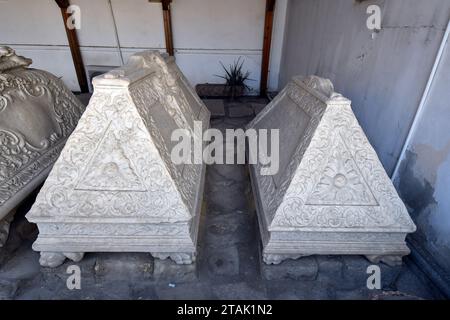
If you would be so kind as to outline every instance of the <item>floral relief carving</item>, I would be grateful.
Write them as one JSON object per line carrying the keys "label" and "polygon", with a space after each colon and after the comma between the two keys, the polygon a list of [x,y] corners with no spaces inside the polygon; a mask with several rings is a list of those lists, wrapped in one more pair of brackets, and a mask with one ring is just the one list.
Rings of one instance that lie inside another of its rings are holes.
{"label": "floral relief carving", "polygon": [[[258,165],[251,166],[253,185],[257,189],[258,218],[265,220],[261,225],[268,230],[261,230],[264,241],[263,255],[266,263],[279,263],[284,259],[313,254],[364,254],[370,257],[397,257],[394,261],[401,261],[400,257],[409,253],[404,240],[407,233],[415,232],[415,226],[378,158],[376,153],[370,144],[351,109],[350,101],[335,92],[330,81],[313,76],[311,77],[295,77],[280,94],[249,124],[248,128],[257,127],[259,121],[265,117],[269,117],[272,109],[281,108],[288,100],[303,110],[309,119],[305,129],[282,176],[281,182],[276,185],[271,176],[261,176]],[[281,153],[291,154],[291,150],[280,150]],[[285,121],[298,121],[290,118]]]}
{"label": "floral relief carving", "polygon": [[338,134],[335,139],[338,140],[333,149],[330,153],[327,165],[323,170],[323,174],[316,185],[314,190],[310,194],[306,204],[313,205],[378,205],[369,187],[361,175],[359,169],[341,137]]}
{"label": "floral relief carving", "polygon": [[[402,224],[412,225],[409,216],[405,216],[406,211],[376,155],[366,138],[361,135],[362,130],[353,115],[349,106],[338,105],[328,107],[327,113],[311,142],[311,148],[304,157],[293,180],[285,196],[286,202],[293,194],[301,194],[301,202],[296,201],[297,207],[286,208],[282,205],[277,209],[280,214],[274,224],[281,226],[326,226],[332,228],[394,227]],[[296,211],[307,211],[309,215],[316,217],[309,224],[303,225],[301,221],[289,216],[294,215]],[[337,195],[341,196],[340,201],[332,197]],[[327,133],[334,132],[334,137]],[[339,188],[335,183],[339,185],[345,184]],[[344,165],[344,170],[340,166]]]}
{"label": "floral relief carving", "polygon": [[[66,144],[27,217],[31,221],[36,222],[42,231],[33,246],[43,254],[42,263],[53,266],[59,264],[62,257],[57,261],[48,252],[81,252],[97,250],[101,251],[106,247],[111,251],[147,251],[157,256],[158,252],[176,258],[177,263],[187,263],[187,259],[177,259],[182,256],[195,257],[196,235],[191,235],[191,230],[197,230],[198,217],[201,199],[200,191],[203,183],[204,165],[193,165],[175,166],[170,157],[171,146],[170,135],[171,129],[184,128],[193,131],[190,121],[194,108],[206,109],[205,105],[191,106],[189,101],[198,101],[183,95],[196,94],[179,86],[177,66],[153,51],[134,54],[126,65],[93,80],[94,93],[74,132],[69,137]],[[70,245],[66,240],[65,236],[70,236]],[[203,120],[208,124],[209,116]]]}
{"label": "floral relief carving", "polygon": [[8,201],[14,202],[16,194],[36,178],[43,179],[42,173],[50,167],[58,156],[63,144],[76,125],[85,108],[62,83],[58,78],[44,71],[24,68],[30,64],[31,60],[16,56],[10,48],[7,55],[2,57],[0,79],[0,208]]}
{"label": "floral relief carving", "polygon": [[[37,198],[36,206],[40,210],[33,210],[33,215],[48,215],[78,217],[103,216],[116,217],[123,217],[146,216],[151,212],[152,218],[164,217],[167,222],[184,218],[185,209],[176,202],[176,191],[173,186],[165,180],[165,171],[155,156],[150,157],[142,152],[143,147],[154,148],[150,140],[145,134],[145,128],[143,122],[138,118],[138,114],[128,107],[131,102],[128,95],[124,93],[108,96],[101,93],[92,99],[89,106],[94,111],[85,113],[81,119],[77,130],[69,139],[67,143],[73,147],[64,149],[50,176],[42,189],[42,193],[46,195],[46,199]],[[126,155],[121,154],[114,139],[120,139],[121,148],[127,148]],[[106,163],[91,163],[89,159],[95,160],[102,159]],[[113,175],[106,177],[104,173],[113,174],[107,171],[114,171]]]}

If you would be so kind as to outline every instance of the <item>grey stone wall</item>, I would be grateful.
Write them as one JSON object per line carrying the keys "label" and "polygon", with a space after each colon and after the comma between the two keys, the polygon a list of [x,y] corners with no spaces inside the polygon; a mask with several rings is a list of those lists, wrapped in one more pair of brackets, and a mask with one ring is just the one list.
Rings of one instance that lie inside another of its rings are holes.
{"label": "grey stone wall", "polygon": [[[450,14],[450,2],[445,0],[376,0],[366,1],[344,0],[291,0],[289,4],[280,80],[280,88],[284,86],[294,74],[312,74],[331,79],[335,85],[336,90],[352,100],[352,107],[360,123],[379,156],[389,175],[393,173],[418,108],[444,35]],[[437,279],[442,290],[450,294],[450,132],[450,91],[448,87],[450,71],[450,56],[446,49],[421,117],[417,119],[418,125],[401,163],[396,186],[419,230],[409,239],[415,250],[413,256],[422,262],[428,274]],[[382,8],[382,29],[375,34],[366,27],[367,7],[374,3]]]}

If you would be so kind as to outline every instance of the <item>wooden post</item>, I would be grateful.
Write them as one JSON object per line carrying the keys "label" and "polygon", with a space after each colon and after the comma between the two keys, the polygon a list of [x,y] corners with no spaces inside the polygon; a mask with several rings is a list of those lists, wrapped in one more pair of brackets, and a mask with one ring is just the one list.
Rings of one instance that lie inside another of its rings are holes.
{"label": "wooden post", "polygon": [[170,4],[173,0],[161,0],[163,12],[164,28],[165,35],[166,49],[167,53],[171,56],[175,55],[174,54],[173,40],[172,29],[171,17]]}
{"label": "wooden post", "polygon": [[85,93],[89,91],[88,86],[86,73],[83,62],[80,50],[77,34],[75,29],[69,29],[67,26],[67,22],[70,17],[71,16],[67,13],[67,9],[70,5],[69,0],[54,0],[60,8],[64,25],[66,32],[73,61],[77,77],[81,92]]}
{"label": "wooden post", "polygon": [[272,36],[273,25],[273,21],[275,5],[276,0],[266,0],[265,18],[264,29],[263,51],[262,54],[261,77],[260,86],[260,95],[265,97],[267,90],[268,74],[269,70],[270,56],[270,52]]}

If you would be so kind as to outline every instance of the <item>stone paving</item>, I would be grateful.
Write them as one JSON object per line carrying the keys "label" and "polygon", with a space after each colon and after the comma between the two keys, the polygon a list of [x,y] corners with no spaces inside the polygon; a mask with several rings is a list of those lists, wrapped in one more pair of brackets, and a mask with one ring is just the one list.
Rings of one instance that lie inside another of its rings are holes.
{"label": "stone paving", "polygon": [[[366,284],[368,275],[366,271],[370,264],[365,258],[358,256],[315,256],[286,261],[276,266],[265,265],[261,262],[259,232],[252,197],[247,167],[243,165],[212,165],[207,167],[204,199],[205,203],[200,223],[198,258],[196,264],[188,266],[177,265],[168,260],[153,259],[148,253],[88,253],[78,265],[81,270],[81,290],[68,290],[66,284],[68,266],[75,264],[69,261],[55,269],[41,268],[38,263],[39,255],[30,248],[37,235],[37,228],[23,217],[33,202],[33,196],[20,207],[11,228],[10,238],[4,248],[0,249],[0,299],[434,299],[440,297],[409,260],[400,267],[390,267],[380,264],[382,290],[368,290]],[[210,126],[223,130],[227,128],[241,128],[258,113],[267,102],[258,98],[242,98],[238,101],[224,103],[226,117],[215,116]]]}

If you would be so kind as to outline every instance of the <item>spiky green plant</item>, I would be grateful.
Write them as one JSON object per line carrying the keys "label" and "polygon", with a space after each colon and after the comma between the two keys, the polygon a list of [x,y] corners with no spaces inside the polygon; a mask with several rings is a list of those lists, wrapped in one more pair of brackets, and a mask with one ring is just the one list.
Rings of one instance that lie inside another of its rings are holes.
{"label": "spiky green plant", "polygon": [[225,72],[225,75],[214,75],[226,80],[226,85],[229,87],[231,98],[234,98],[236,93],[236,87],[242,86],[249,91],[253,90],[246,84],[246,81],[254,81],[254,79],[250,79],[250,71],[243,72],[242,70],[244,62],[240,56],[234,63],[229,65],[229,69],[227,69],[221,61],[220,63]]}

